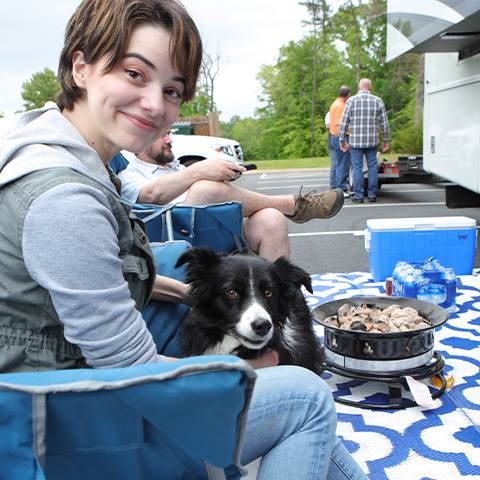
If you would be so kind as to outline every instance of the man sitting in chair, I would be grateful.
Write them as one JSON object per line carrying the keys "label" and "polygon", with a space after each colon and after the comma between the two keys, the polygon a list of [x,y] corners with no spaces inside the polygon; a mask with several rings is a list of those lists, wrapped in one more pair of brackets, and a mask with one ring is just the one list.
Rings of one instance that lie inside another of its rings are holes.
{"label": "man sitting in chair", "polygon": [[342,190],[331,190],[319,193],[311,192],[305,195],[280,195],[270,196],[247,190],[229,183],[245,171],[244,167],[223,159],[219,155],[215,158],[200,161],[188,167],[183,166],[174,156],[172,150],[172,140],[169,133],[160,138],[142,153],[134,157],[119,175],[122,186],[122,196],[132,202],[164,205],[169,204],[203,205],[233,201],[241,202],[244,218],[244,237],[250,248],[259,255],[272,261],[283,255],[288,256],[289,250],[287,218],[297,223],[303,223],[315,218],[331,218],[341,209],[344,199]]}

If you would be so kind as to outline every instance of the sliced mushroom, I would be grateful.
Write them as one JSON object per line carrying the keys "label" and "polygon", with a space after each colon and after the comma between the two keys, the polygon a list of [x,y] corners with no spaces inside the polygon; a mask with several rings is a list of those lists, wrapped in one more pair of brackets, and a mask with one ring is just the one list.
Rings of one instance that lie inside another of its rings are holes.
{"label": "sliced mushroom", "polygon": [[360,331],[367,331],[367,326],[362,321],[356,320],[350,324],[350,328],[351,330]]}

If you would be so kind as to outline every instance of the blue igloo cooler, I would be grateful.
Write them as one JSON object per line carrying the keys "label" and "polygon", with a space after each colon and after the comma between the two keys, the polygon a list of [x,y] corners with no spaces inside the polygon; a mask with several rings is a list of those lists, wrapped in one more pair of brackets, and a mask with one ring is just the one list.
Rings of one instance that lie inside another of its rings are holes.
{"label": "blue igloo cooler", "polygon": [[369,257],[369,269],[375,281],[383,281],[392,274],[395,264],[401,260],[412,262],[422,262],[427,258],[432,256],[437,258],[444,267],[452,267],[457,275],[471,274],[474,264],[476,244],[476,220],[471,218],[462,216],[446,217],[374,219],[367,220],[367,228],[365,232],[365,247]]}

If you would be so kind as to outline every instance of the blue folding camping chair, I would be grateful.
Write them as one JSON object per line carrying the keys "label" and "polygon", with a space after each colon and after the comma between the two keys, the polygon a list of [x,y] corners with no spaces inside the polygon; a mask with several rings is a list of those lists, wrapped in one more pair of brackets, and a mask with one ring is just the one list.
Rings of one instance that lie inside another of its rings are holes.
{"label": "blue folding camping chair", "polygon": [[255,380],[255,372],[240,359],[230,356],[207,356],[126,368],[98,370],[89,369],[26,373],[0,374],[0,479],[5,480],[148,480],[152,479],[185,480],[237,480],[241,475],[240,457],[246,416]]}

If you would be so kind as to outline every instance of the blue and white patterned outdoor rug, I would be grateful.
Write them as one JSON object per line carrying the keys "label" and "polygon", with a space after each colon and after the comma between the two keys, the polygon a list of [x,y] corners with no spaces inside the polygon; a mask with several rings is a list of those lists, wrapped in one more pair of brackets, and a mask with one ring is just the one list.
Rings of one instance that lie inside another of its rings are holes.
{"label": "blue and white patterned outdoor rug", "polygon": [[[476,272],[470,276],[458,277],[457,300],[458,309],[443,326],[435,331],[435,349],[441,353],[446,363],[444,374],[454,377],[454,386],[435,401],[434,408],[418,407],[396,410],[368,410],[337,403],[338,421],[338,433],[359,464],[372,480],[435,480],[480,479],[480,275]],[[374,283],[370,274],[361,272],[345,274],[312,275],[314,295],[305,295],[311,309],[328,301],[360,295],[375,295],[384,294],[384,283]],[[343,397],[354,400],[371,399],[387,392],[386,386],[378,382],[362,382],[326,372],[322,375],[336,394],[341,392]],[[323,327],[317,326],[317,333],[323,337]]]}

